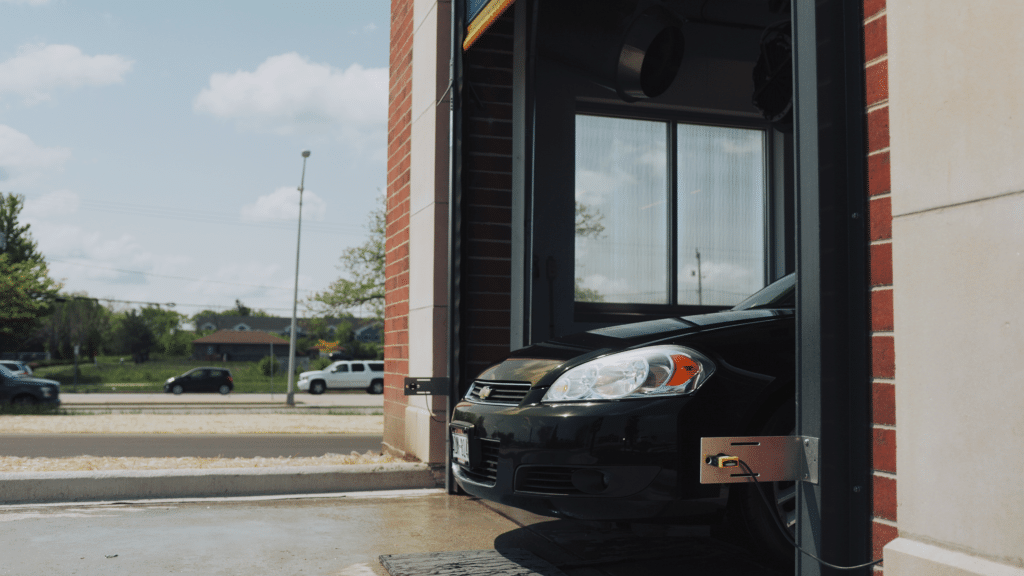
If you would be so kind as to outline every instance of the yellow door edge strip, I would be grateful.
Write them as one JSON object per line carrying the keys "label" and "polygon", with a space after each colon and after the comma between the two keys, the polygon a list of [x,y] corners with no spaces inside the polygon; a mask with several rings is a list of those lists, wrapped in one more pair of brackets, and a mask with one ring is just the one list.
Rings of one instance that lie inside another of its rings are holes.
{"label": "yellow door edge strip", "polygon": [[468,50],[473,44],[493,23],[496,19],[500,17],[509,6],[513,4],[514,0],[491,0],[472,21],[467,28],[467,33],[463,43],[463,51]]}

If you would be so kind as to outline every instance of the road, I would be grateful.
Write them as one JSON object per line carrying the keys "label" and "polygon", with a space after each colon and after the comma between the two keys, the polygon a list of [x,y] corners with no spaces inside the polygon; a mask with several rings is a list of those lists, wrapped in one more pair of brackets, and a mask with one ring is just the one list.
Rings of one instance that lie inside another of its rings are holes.
{"label": "road", "polygon": [[327,453],[348,454],[354,451],[362,453],[369,451],[380,453],[382,436],[378,435],[335,434],[327,435],[303,434],[184,434],[0,434],[0,456],[40,457],[59,458],[82,456],[141,457],[223,457],[227,458],[280,457],[309,457],[322,456]]}
{"label": "road", "polygon": [[[64,406],[70,408],[80,405],[129,405],[152,404],[164,406],[169,405],[191,405],[262,406],[266,405],[285,406],[286,394],[201,394],[197,393],[176,395],[172,394],[148,393],[72,393],[69,386],[62,386],[60,398]],[[294,396],[296,407],[383,407],[383,395],[373,395],[362,392],[351,393],[345,392],[331,392],[321,395],[313,395],[298,391]]]}

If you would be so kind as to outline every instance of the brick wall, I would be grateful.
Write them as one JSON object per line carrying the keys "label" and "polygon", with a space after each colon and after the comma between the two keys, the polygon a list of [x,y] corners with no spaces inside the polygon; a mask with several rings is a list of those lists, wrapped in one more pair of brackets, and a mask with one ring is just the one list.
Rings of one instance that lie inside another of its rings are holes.
{"label": "brick wall", "polygon": [[463,92],[463,143],[462,242],[460,326],[462,383],[464,387],[488,366],[508,355],[510,338],[511,256],[512,109],[512,73],[513,15],[510,9],[464,55],[465,84]]}
{"label": "brick wall", "polygon": [[405,415],[406,399],[403,392],[404,378],[408,373],[409,258],[410,177],[413,7],[413,0],[392,0],[391,6],[388,128],[386,260],[385,332],[384,341],[385,372],[384,413],[385,418],[384,441],[392,446],[404,446]]}
{"label": "brick wall", "polygon": [[[884,545],[897,537],[896,491],[895,366],[893,311],[892,236],[889,135],[888,79],[886,0],[864,0],[864,22],[868,153],[867,158],[869,207],[871,371],[872,375],[873,480],[872,493],[872,559],[881,558]],[[882,569],[876,566],[876,574],[882,574]]]}

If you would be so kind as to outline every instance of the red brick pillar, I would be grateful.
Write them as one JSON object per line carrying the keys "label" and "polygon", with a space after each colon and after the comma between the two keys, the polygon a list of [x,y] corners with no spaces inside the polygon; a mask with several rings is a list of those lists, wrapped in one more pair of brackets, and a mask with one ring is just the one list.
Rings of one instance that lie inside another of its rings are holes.
{"label": "red brick pillar", "polygon": [[413,0],[392,0],[391,11],[389,78],[387,187],[386,267],[385,272],[386,283],[384,341],[385,370],[384,413],[384,443],[393,447],[404,446],[405,412],[407,402],[403,392],[404,378],[408,374],[409,253],[411,121],[413,6]]}
{"label": "red brick pillar", "polygon": [[[896,494],[895,371],[893,305],[892,234],[889,134],[887,30],[886,0],[864,0],[865,75],[866,81],[868,194],[870,269],[870,300],[873,454],[872,460],[873,474],[872,498],[873,506],[872,539],[872,559],[882,558],[882,547],[897,537]],[[876,567],[876,574],[881,574],[883,569]]]}

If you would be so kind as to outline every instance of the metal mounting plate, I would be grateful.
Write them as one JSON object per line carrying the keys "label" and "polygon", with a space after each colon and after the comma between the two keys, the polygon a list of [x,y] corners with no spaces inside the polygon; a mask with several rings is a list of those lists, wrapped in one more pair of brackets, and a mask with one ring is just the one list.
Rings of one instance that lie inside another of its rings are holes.
{"label": "metal mounting plate", "polygon": [[450,379],[446,377],[406,377],[404,380],[404,395],[446,395],[448,391]]}
{"label": "metal mounting plate", "polygon": [[721,454],[739,457],[756,475],[756,479],[763,482],[786,481],[802,481],[818,484],[819,438],[796,436],[758,436],[754,437],[731,437],[701,438],[700,471],[700,483],[705,484],[738,483],[749,482],[749,474],[741,467],[719,467],[704,463],[707,457]]}

